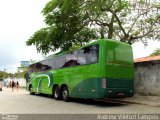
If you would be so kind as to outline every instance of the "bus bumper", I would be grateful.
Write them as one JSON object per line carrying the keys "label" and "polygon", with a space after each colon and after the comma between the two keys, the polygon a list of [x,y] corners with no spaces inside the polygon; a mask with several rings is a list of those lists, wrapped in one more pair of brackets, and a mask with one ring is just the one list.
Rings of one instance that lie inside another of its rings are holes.
{"label": "bus bumper", "polygon": [[106,98],[118,98],[127,97],[131,97],[135,94],[134,93],[133,89],[107,89],[106,92],[106,96],[105,94]]}

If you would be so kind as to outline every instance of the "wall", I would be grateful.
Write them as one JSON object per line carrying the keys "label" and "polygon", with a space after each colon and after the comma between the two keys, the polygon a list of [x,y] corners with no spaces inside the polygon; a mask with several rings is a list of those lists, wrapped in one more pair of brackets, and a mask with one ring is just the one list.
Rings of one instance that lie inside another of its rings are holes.
{"label": "wall", "polygon": [[143,95],[156,95],[160,96],[160,61],[152,61],[150,62],[145,62],[139,63],[135,63],[135,93]]}

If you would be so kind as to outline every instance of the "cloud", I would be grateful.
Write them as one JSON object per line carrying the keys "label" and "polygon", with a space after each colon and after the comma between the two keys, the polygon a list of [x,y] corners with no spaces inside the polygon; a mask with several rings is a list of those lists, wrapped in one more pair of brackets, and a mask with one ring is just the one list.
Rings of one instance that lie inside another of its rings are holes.
{"label": "cloud", "polygon": [[158,41],[148,40],[147,42],[148,46],[144,46],[142,42],[137,42],[132,45],[133,51],[134,59],[137,58],[145,57],[148,56],[153,52],[155,52],[153,51],[157,48],[160,48],[160,42]]}
{"label": "cloud", "polygon": [[41,13],[42,10],[45,5],[49,0],[42,0],[38,1],[34,0],[1,0],[0,3],[0,53],[0,57],[1,55],[0,62],[0,69],[3,70],[4,68],[8,70],[7,71],[11,72],[15,72],[17,68],[20,64],[20,61],[33,59],[38,60],[42,58],[42,55],[37,53],[36,50],[35,46],[33,46],[29,47],[25,45],[26,40],[28,40],[30,36],[34,34],[34,32],[41,28],[45,26],[45,24],[43,20],[44,18]]}

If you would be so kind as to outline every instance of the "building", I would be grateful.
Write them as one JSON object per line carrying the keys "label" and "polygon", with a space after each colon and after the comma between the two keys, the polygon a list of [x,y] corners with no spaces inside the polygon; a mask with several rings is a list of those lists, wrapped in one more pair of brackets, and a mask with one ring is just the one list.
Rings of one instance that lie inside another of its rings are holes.
{"label": "building", "polygon": [[30,61],[21,61],[21,67],[28,67],[30,65]]}

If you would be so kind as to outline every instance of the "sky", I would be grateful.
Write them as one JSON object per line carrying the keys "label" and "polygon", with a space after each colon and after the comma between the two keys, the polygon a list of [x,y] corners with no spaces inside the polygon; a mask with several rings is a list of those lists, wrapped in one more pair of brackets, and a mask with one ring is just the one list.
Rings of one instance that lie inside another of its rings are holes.
{"label": "sky", "polygon": [[34,59],[32,60],[37,60],[42,59],[42,55],[37,53],[35,45],[30,47],[25,45],[25,43],[34,33],[36,31],[41,28],[45,26],[45,23],[43,22],[44,18],[42,14],[41,13],[42,10],[45,5],[49,0],[0,0],[0,70],[8,69],[6,70],[9,72],[15,72],[18,66],[20,66],[20,61]]}
{"label": "sky", "polygon": [[[45,5],[49,0],[0,0],[0,70],[2,70],[6,69],[7,72],[16,72],[18,66],[19,68],[20,66],[20,61],[26,61],[31,59],[34,60],[40,60],[44,57],[39,53],[37,53],[36,48],[35,46],[26,46],[25,43],[36,31],[43,27],[45,27],[44,18],[41,12]],[[134,58],[138,58],[147,56],[151,53],[157,48],[159,47],[160,49],[160,42],[154,41],[149,41],[149,46],[145,47],[144,47],[142,43],[136,43],[132,45],[133,48]]]}

